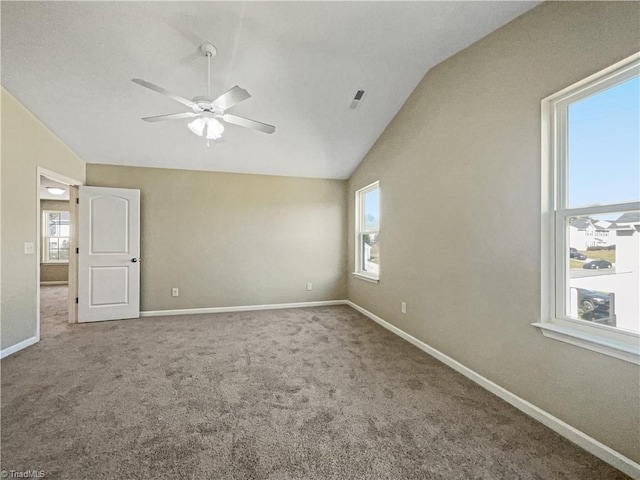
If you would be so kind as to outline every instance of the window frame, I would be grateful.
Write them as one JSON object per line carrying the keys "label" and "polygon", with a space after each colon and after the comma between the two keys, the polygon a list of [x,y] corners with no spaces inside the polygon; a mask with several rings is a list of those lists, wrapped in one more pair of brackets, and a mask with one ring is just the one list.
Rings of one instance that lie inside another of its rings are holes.
{"label": "window frame", "polygon": [[542,150],[541,281],[541,321],[532,324],[539,328],[545,336],[595,351],[633,363],[640,364],[640,333],[622,330],[615,327],[568,317],[565,313],[569,288],[566,278],[569,259],[565,252],[569,251],[569,229],[566,222],[568,218],[577,216],[640,210],[640,201],[568,208],[567,203],[568,182],[567,141],[567,112],[570,105],[640,75],[640,53],[637,53],[542,100]]}
{"label": "window frame", "polygon": [[[49,214],[60,214],[65,213],[70,214],[70,212],[66,210],[43,210],[42,213],[42,264],[61,265],[65,265],[69,263],[69,259],[53,259],[49,258],[49,238],[67,238],[70,246],[71,236],[67,237],[60,236],[52,237],[49,235],[48,224]],[[69,255],[71,255],[70,251]]]}
{"label": "window frame", "polygon": [[381,193],[380,182],[376,181],[360,189],[356,190],[355,195],[355,268],[353,275],[358,278],[374,283],[378,283],[380,278],[380,263],[378,263],[378,274],[371,273],[363,269],[362,260],[363,249],[362,248],[363,241],[362,236],[373,234],[379,235],[380,229],[380,224],[377,229],[365,229],[364,206],[364,199],[366,194],[378,189],[380,192],[380,205],[381,203]]}

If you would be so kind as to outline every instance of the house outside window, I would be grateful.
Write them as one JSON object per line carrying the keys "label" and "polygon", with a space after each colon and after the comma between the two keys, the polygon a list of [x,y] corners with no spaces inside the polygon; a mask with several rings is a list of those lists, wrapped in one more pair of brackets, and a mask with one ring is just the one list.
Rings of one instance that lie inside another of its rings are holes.
{"label": "house outside window", "polygon": [[543,165],[542,192],[542,322],[537,323],[545,335],[640,364],[640,53],[549,97],[542,102]]}
{"label": "house outside window", "polygon": [[70,231],[70,215],[68,211],[53,211],[47,210],[43,212],[43,263],[68,263],[69,259]]}
{"label": "house outside window", "polygon": [[380,271],[380,251],[379,247],[380,229],[380,189],[379,182],[375,182],[357,191],[355,200],[356,210],[356,250],[355,254],[356,262],[354,274],[358,277],[367,280],[375,282],[379,281]]}

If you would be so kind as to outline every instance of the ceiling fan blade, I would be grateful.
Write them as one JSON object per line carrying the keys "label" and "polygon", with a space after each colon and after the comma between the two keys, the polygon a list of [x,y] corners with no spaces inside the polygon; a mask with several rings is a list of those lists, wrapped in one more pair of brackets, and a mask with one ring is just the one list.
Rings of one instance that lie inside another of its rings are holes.
{"label": "ceiling fan blade", "polygon": [[217,98],[212,102],[213,107],[220,110],[225,110],[251,97],[251,96],[246,90],[241,88],[237,86],[235,86]]}
{"label": "ceiling fan blade", "polygon": [[225,122],[237,125],[244,127],[251,128],[261,131],[268,134],[271,134],[275,132],[275,127],[267,124],[256,121],[230,114],[225,114],[221,117]]}
{"label": "ceiling fan blade", "polygon": [[175,120],[180,119],[198,117],[202,115],[200,113],[188,112],[183,112],[185,113],[180,113],[164,115],[159,116],[147,117],[141,119],[148,122],[156,122],[168,120]]}
{"label": "ceiling fan blade", "polygon": [[187,99],[174,94],[163,88],[141,79],[132,79],[132,82],[150,89],[153,90],[170,98],[191,108],[198,107],[193,102]]}

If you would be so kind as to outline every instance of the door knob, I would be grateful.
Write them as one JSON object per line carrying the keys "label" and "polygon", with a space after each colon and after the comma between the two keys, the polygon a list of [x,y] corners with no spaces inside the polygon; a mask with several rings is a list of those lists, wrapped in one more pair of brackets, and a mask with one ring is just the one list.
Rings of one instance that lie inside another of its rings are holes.
{"label": "door knob", "polygon": [[130,260],[134,263],[136,263],[141,260],[138,258],[133,258]]}

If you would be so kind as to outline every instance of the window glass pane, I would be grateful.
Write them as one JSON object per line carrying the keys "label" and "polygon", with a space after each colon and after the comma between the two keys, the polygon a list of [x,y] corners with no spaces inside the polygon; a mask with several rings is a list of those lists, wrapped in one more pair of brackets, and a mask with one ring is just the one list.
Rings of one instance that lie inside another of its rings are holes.
{"label": "window glass pane", "polygon": [[627,202],[640,199],[640,78],[636,77],[599,93],[570,105],[568,111],[568,207]]}
{"label": "window glass pane", "polygon": [[49,232],[48,235],[51,236],[56,236],[57,232],[58,217],[57,214],[53,213],[48,213],[47,218],[47,227]]}
{"label": "window glass pane", "polygon": [[51,238],[50,240],[49,238],[48,249],[48,259],[51,260],[57,260],[59,259],[58,250],[58,239],[56,238]]}
{"label": "window glass pane", "polygon": [[68,261],[69,257],[70,213],[61,211],[47,211],[45,218],[46,222],[43,243],[44,241],[45,251],[44,256],[46,261]]}
{"label": "window glass pane", "polygon": [[613,326],[630,331],[640,332],[640,210],[632,212],[616,212],[591,216],[572,217],[567,220],[569,250],[567,254],[569,265],[569,273],[566,286],[567,290],[566,316]]}
{"label": "window glass pane", "polygon": [[364,194],[364,230],[378,230],[380,222],[380,189],[378,188]]}
{"label": "window glass pane", "polygon": [[378,243],[379,237],[379,233],[363,234],[361,238],[362,243],[361,247],[362,259],[362,271],[370,273],[376,276],[379,275],[379,247]]}

